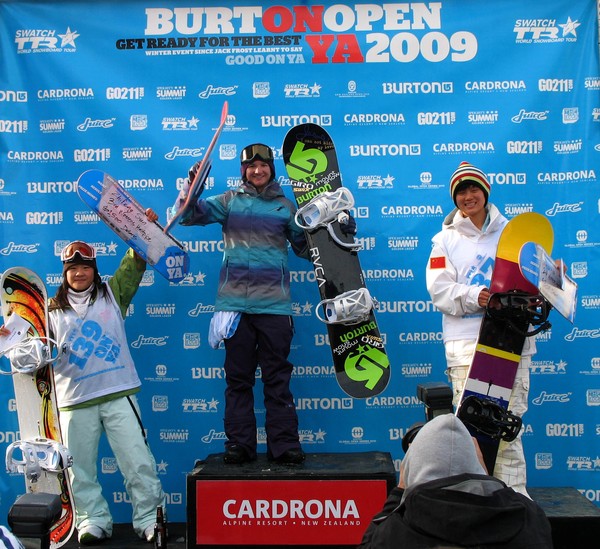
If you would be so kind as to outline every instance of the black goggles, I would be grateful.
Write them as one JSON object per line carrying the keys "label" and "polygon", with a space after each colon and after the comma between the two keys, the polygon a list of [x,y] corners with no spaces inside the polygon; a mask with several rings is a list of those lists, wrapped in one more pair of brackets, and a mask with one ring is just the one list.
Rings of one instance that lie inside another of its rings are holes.
{"label": "black goggles", "polygon": [[244,148],[241,153],[240,158],[242,163],[250,162],[256,158],[260,158],[262,160],[266,162],[273,161],[273,152],[271,148],[265,145],[261,144],[253,144]]}
{"label": "black goggles", "polygon": [[66,262],[71,261],[75,256],[75,254],[79,254],[82,259],[91,260],[96,259],[96,253],[95,248],[86,243],[82,241],[73,241],[64,247],[61,252],[61,261]]}

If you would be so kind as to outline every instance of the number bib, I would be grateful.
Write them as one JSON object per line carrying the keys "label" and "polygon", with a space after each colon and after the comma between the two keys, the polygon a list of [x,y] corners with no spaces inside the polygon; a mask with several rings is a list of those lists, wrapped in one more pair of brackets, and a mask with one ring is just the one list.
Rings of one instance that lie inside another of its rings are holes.
{"label": "number bib", "polygon": [[93,399],[140,386],[140,382],[128,347],[123,319],[110,287],[106,286],[107,292],[105,296],[96,300],[88,309],[83,320],[72,309],[62,310],[55,310],[50,313],[50,319],[55,336],[60,345],[66,344],[68,349],[55,368],[55,381],[59,407],[75,405]]}

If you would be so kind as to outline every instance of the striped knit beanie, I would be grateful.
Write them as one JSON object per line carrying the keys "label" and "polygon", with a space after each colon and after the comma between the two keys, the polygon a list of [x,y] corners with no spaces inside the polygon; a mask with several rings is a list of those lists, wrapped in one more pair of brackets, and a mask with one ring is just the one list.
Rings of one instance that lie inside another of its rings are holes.
{"label": "striped knit beanie", "polygon": [[450,194],[455,204],[456,204],[455,196],[460,186],[465,183],[475,184],[481,188],[486,197],[486,206],[488,201],[491,188],[491,186],[484,172],[464,160],[452,175],[450,181]]}

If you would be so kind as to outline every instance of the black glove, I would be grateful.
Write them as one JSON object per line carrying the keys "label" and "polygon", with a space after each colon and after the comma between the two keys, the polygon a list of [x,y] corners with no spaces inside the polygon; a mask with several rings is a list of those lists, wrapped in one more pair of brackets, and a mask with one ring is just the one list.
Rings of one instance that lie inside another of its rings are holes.
{"label": "black glove", "polygon": [[348,212],[344,212],[345,214],[340,221],[340,229],[343,234],[347,236],[354,236],[357,232],[357,225],[355,220],[353,216]]}
{"label": "black glove", "polygon": [[190,185],[194,180],[200,165],[200,161],[198,161],[189,169],[188,174],[188,185]]}

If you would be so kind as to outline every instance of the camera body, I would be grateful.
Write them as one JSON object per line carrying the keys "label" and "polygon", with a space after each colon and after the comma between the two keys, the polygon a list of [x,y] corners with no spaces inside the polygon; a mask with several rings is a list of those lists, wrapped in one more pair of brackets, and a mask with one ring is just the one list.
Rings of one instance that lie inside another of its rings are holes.
{"label": "camera body", "polygon": [[[469,430],[473,436],[483,436],[491,439],[502,440],[509,442],[516,438],[522,426],[522,419],[490,398],[482,398],[476,395],[470,395],[463,400],[458,410],[457,416]],[[417,385],[417,396],[425,405],[426,422],[442,414],[454,413],[452,389],[446,383],[436,382],[431,382]],[[402,439],[402,447],[405,453],[424,422],[418,422],[411,426]]]}
{"label": "camera body", "polygon": [[454,413],[452,389],[447,384],[439,382],[430,382],[417,385],[417,397],[425,404],[425,411],[427,422],[439,415],[450,413]]}
{"label": "camera body", "polygon": [[[421,402],[425,404],[425,410],[426,422],[442,414],[454,413],[452,389],[447,384],[440,382],[429,382],[417,385],[417,396]],[[402,439],[402,447],[405,453],[410,444],[425,422],[417,422],[410,427]]]}

